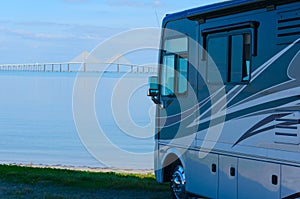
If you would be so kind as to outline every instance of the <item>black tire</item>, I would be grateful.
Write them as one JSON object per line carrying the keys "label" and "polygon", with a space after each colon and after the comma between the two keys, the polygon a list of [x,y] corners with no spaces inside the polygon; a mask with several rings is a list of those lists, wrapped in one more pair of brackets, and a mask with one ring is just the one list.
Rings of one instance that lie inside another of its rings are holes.
{"label": "black tire", "polygon": [[187,193],[186,192],[186,183],[185,172],[183,167],[180,163],[176,162],[174,162],[172,166],[170,178],[170,187],[172,195],[174,199],[187,199],[188,197]]}

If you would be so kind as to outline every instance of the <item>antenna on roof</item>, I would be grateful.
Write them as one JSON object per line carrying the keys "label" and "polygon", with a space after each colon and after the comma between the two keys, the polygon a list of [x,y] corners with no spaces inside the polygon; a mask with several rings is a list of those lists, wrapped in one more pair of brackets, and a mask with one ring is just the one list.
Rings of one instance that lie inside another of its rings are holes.
{"label": "antenna on roof", "polygon": [[157,25],[159,29],[160,25],[160,24],[157,12],[158,11],[154,8],[155,13],[156,17]]}

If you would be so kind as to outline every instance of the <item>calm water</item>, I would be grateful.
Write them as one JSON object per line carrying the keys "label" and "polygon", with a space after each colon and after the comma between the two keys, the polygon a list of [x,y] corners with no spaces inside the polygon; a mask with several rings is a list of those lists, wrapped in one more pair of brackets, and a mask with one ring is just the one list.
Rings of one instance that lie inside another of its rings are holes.
{"label": "calm water", "polygon": [[[95,113],[101,127],[104,131],[106,136],[114,146],[121,150],[125,155],[112,153],[111,146],[104,145],[101,140],[94,140],[95,149],[86,149],[81,141],[82,132],[78,132],[73,117],[74,112],[72,108],[74,83],[75,83],[76,73],[50,73],[28,72],[0,72],[0,159],[1,163],[15,163],[91,167],[102,167],[106,166],[137,169],[149,169],[153,168],[153,164],[152,153],[154,146],[153,136],[143,136],[143,131],[140,136],[132,136],[122,130],[115,120],[112,111],[111,100],[124,94],[116,91],[115,88],[123,74],[105,74],[101,79],[95,93]],[[134,79],[144,83],[141,85],[137,85],[137,89],[133,92],[128,100],[128,111],[132,121],[138,126],[143,127],[149,123],[153,114],[149,113],[149,109],[154,107],[146,95],[146,89],[147,75],[134,76],[128,77],[123,78],[124,81],[130,82]],[[99,160],[99,155],[104,157],[101,162],[94,158],[95,152]],[[115,110],[121,109],[123,105],[121,100]],[[126,153],[131,154],[138,154],[127,159]],[[97,74],[89,74],[91,78],[97,78]],[[110,158],[108,162],[106,158]]]}

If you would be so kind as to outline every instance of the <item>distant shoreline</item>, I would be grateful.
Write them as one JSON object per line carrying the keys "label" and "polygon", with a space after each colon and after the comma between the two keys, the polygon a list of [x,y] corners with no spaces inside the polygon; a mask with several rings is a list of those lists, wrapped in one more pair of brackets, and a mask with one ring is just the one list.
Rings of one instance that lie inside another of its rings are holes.
{"label": "distant shoreline", "polygon": [[35,168],[60,169],[64,170],[83,171],[101,173],[107,173],[111,172],[115,173],[134,174],[154,174],[154,170],[152,169],[122,169],[105,167],[101,168],[102,167],[80,167],[74,166],[56,165],[47,165],[37,164],[39,165],[31,164],[25,164],[13,163],[11,164],[1,164],[4,165],[13,166],[28,167]]}

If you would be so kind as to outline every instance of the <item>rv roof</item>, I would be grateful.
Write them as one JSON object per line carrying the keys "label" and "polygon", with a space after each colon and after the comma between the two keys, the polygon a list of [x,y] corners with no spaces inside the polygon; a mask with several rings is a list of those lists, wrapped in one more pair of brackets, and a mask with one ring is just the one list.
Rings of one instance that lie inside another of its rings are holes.
{"label": "rv roof", "polygon": [[187,18],[196,20],[199,19],[205,19],[218,17],[227,15],[232,14],[240,13],[243,12],[257,9],[274,5],[274,6],[293,2],[297,2],[300,0],[234,0],[230,1],[227,1],[200,7],[191,9],[176,13],[167,15],[164,20],[165,21],[169,21],[178,19],[183,18]]}

